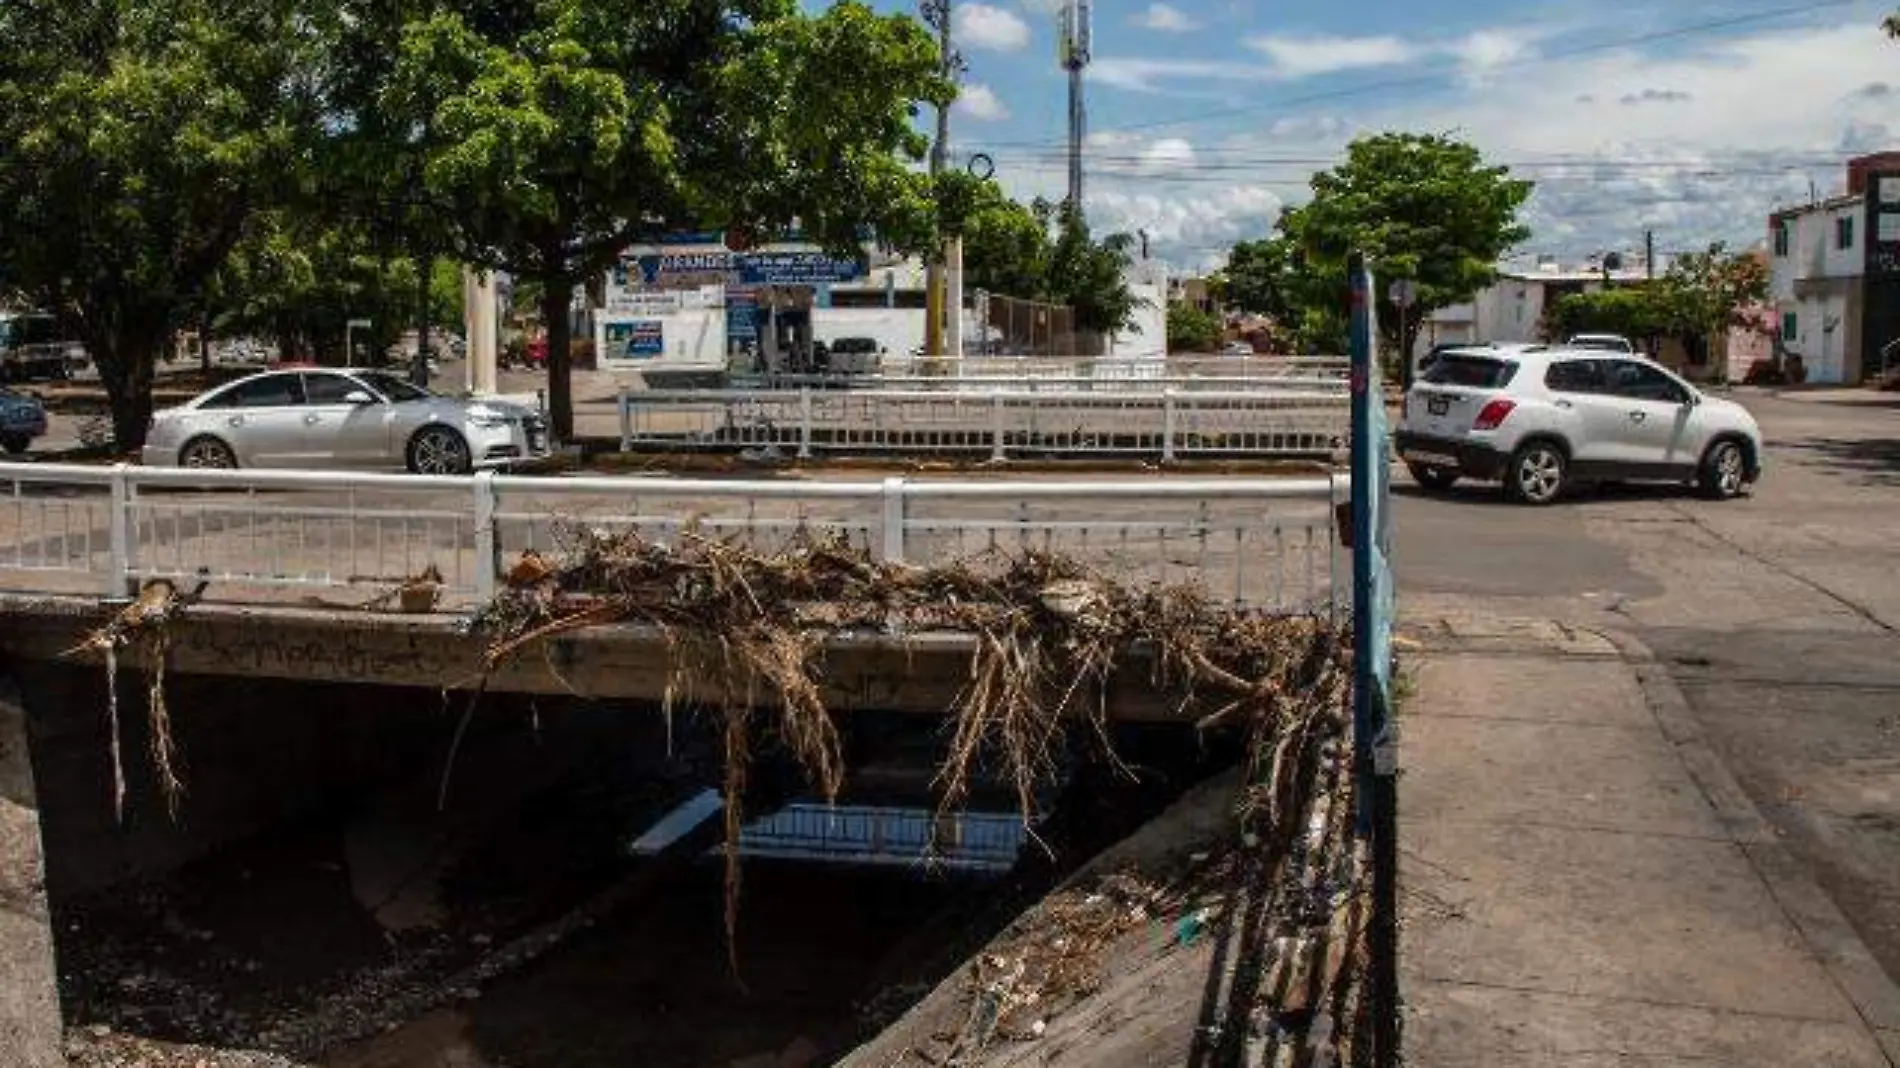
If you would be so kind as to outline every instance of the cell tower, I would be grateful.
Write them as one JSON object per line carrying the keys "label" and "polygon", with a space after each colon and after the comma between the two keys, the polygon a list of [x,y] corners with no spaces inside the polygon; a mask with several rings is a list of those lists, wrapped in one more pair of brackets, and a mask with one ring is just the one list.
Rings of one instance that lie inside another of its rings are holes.
{"label": "cell tower", "polygon": [[1090,62],[1091,46],[1091,0],[1065,0],[1059,15],[1060,22],[1058,36],[1059,64],[1069,75],[1069,168],[1068,201],[1078,214],[1082,213],[1083,197],[1083,171],[1082,152],[1086,129],[1086,114],[1083,86],[1083,71]]}

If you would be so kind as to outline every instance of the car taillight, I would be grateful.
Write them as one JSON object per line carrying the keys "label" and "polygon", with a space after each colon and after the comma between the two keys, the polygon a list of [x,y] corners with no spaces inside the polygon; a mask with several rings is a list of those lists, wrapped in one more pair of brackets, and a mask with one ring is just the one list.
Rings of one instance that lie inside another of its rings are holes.
{"label": "car taillight", "polygon": [[1473,429],[1482,431],[1496,429],[1511,413],[1515,408],[1515,402],[1507,399],[1499,398],[1488,402],[1479,412],[1473,424]]}

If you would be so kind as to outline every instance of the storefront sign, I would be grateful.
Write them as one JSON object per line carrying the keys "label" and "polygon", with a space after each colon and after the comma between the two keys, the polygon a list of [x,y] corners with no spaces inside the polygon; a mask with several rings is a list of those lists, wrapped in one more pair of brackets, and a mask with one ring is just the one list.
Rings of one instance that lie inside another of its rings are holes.
{"label": "storefront sign", "polygon": [[736,258],[739,280],[749,285],[811,285],[854,280],[865,275],[865,265],[862,260],[838,259],[821,252],[797,251],[793,252],[762,252],[742,254]]}
{"label": "storefront sign", "polygon": [[664,354],[664,336],[663,323],[659,320],[635,320],[626,322],[612,322],[605,324],[607,358],[630,359],[650,359]]}

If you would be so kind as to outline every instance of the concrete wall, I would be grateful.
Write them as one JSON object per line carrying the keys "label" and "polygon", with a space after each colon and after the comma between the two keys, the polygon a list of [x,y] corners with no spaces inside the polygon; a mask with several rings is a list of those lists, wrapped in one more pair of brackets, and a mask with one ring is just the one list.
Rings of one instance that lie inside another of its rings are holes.
{"label": "concrete wall", "polygon": [[[844,337],[870,337],[877,340],[888,356],[904,356],[924,344],[924,310],[911,308],[815,308],[812,313],[814,337],[828,343]],[[974,314],[966,311],[966,336],[976,329]]]}
{"label": "concrete wall", "polygon": [[66,1064],[60,1050],[61,1024],[56,985],[53,942],[43,872],[37,796],[29,751],[26,713],[4,664],[0,662],[0,1060],[18,1068],[53,1068]]}

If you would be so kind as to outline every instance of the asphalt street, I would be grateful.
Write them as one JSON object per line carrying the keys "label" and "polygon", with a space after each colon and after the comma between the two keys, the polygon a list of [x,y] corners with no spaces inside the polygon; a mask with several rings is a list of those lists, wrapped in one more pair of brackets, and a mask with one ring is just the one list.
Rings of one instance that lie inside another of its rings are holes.
{"label": "asphalt street", "polygon": [[1616,628],[1637,635],[1667,663],[1716,749],[1752,799],[1845,913],[1891,976],[1900,978],[1900,633],[1900,397],[1838,392],[1782,394],[1738,390],[1735,397],[1754,411],[1768,440],[1767,473],[1749,498],[1718,504],[1673,489],[1610,487],[1539,509],[1503,504],[1492,486],[1458,486],[1445,496],[1428,496],[1400,478],[1396,508],[1401,606],[1410,619],[1491,614]]}

